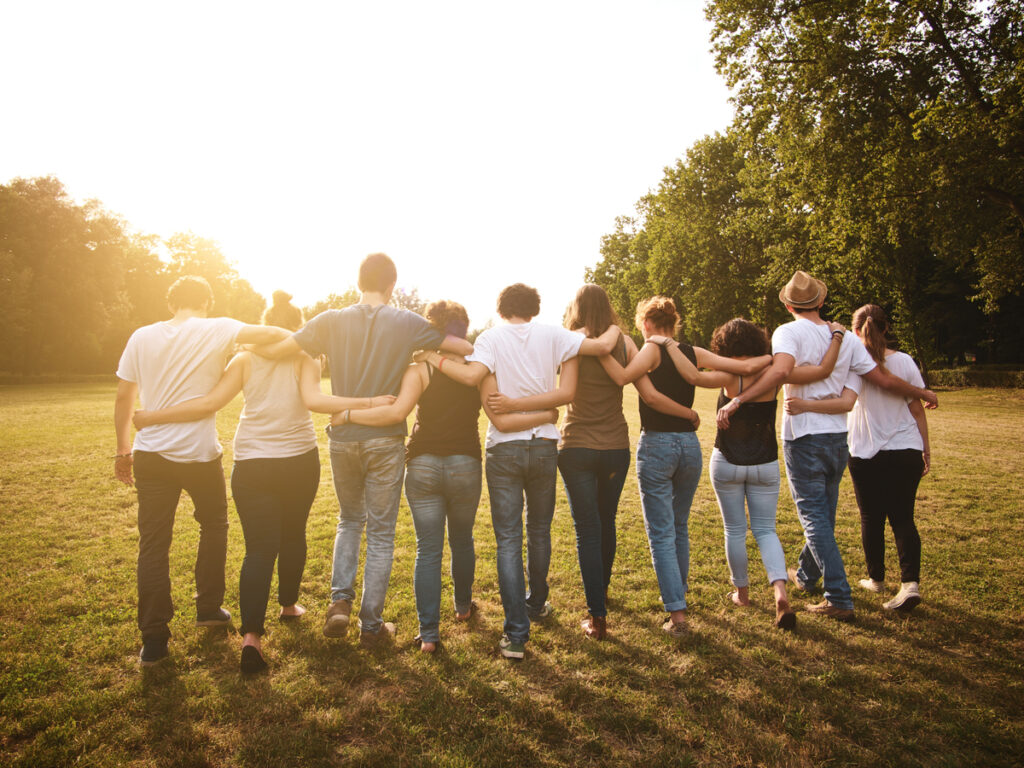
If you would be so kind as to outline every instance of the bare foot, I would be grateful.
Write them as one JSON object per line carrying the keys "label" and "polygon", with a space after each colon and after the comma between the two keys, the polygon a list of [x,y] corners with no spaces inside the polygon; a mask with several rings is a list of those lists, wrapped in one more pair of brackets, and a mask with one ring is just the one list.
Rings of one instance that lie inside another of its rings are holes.
{"label": "bare foot", "polygon": [[730,595],[732,601],[738,606],[745,606],[749,605],[749,587],[739,587],[734,591]]}
{"label": "bare foot", "polygon": [[302,616],[307,611],[304,607],[296,603],[290,606],[282,606],[279,616],[282,618],[297,618]]}
{"label": "bare foot", "polygon": [[430,654],[435,652],[437,648],[437,643],[428,641],[422,641],[420,647],[421,652]]}

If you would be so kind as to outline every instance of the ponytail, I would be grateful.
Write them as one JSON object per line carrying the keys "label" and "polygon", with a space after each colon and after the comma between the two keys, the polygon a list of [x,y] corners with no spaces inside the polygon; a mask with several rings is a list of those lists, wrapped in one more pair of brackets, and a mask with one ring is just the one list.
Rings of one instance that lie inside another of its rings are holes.
{"label": "ponytail", "polygon": [[884,310],[877,305],[869,304],[861,307],[853,315],[852,324],[854,331],[859,333],[865,347],[882,372],[888,372],[885,363],[885,354],[887,347],[886,335],[888,330],[888,322]]}

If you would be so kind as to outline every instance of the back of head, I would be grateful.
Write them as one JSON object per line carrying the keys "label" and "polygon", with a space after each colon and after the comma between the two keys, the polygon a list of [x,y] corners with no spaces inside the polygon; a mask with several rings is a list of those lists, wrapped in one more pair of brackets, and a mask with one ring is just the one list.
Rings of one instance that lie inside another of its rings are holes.
{"label": "back of head", "polygon": [[886,313],[879,305],[869,304],[861,307],[854,312],[852,319],[853,330],[861,337],[866,348],[881,370],[886,372],[885,361],[885,352],[888,346],[886,337],[889,327]]}
{"label": "back of head", "polygon": [[277,290],[272,293],[273,304],[264,311],[262,321],[264,325],[272,325],[293,331],[297,331],[304,323],[302,311],[291,303],[292,296],[283,290]]}
{"label": "back of head", "polygon": [[756,357],[770,353],[770,342],[766,332],[761,328],[742,318],[735,318],[715,329],[711,343],[711,349],[715,354],[727,357]]}
{"label": "back of head", "polygon": [[207,280],[199,276],[187,275],[177,279],[168,290],[166,298],[169,307],[175,312],[182,309],[203,310],[212,306],[213,300],[213,292]]}
{"label": "back of head", "polygon": [[677,333],[680,320],[673,300],[665,296],[658,295],[641,302],[637,308],[635,320],[637,329],[643,332],[645,320],[649,323],[652,328],[665,332],[674,337]]}
{"label": "back of head", "polygon": [[505,288],[500,292],[497,303],[498,314],[503,318],[507,319],[515,317],[529,320],[539,314],[540,308],[540,296],[536,289],[521,283],[516,283]]}
{"label": "back of head", "polygon": [[564,321],[565,327],[571,330],[586,328],[589,334],[595,337],[600,335],[613,325],[619,325],[619,319],[612,306],[605,290],[596,284],[585,284],[578,291],[567,310]]}
{"label": "back of head", "polygon": [[465,338],[468,331],[469,321],[467,312],[462,305],[451,301],[441,300],[429,303],[424,312],[425,318],[435,327],[447,335],[451,335],[460,338]]}
{"label": "back of head", "polygon": [[385,293],[397,283],[397,270],[393,261],[385,253],[374,253],[365,257],[360,265],[357,284],[360,292]]}

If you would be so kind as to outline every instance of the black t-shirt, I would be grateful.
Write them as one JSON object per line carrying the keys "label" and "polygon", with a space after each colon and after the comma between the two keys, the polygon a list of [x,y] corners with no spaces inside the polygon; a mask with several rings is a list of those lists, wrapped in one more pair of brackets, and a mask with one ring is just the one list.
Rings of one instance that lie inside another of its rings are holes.
{"label": "black t-shirt", "polygon": [[[692,408],[694,397],[694,387],[685,380],[678,371],[665,349],[659,349],[661,360],[658,366],[648,374],[655,389],[680,404]],[[696,428],[690,420],[662,413],[650,407],[641,399],[639,405],[642,429],[651,432],[695,432]],[[691,345],[680,342],[679,349],[696,366],[696,355]]]}
{"label": "black t-shirt", "polygon": [[[758,402],[744,402],[729,417],[729,429],[717,431],[715,446],[732,465],[747,466],[768,463],[778,460],[778,453],[775,423],[777,408],[777,400]],[[720,409],[731,400],[723,390],[719,395],[717,407]]]}
{"label": "black t-shirt", "polygon": [[406,461],[420,455],[428,454],[442,456],[466,455],[481,459],[479,432],[480,395],[477,389],[457,382],[429,367],[431,378],[419,401],[416,420],[407,446]]}

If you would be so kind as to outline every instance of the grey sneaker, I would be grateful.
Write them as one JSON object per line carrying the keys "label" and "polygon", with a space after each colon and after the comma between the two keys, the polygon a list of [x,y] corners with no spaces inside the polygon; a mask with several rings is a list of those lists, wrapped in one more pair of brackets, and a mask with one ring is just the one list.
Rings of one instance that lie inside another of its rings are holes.
{"label": "grey sneaker", "polygon": [[396,634],[396,627],[394,623],[388,622],[382,622],[374,632],[370,632],[363,630],[360,621],[360,641],[361,645],[369,647],[387,644],[392,642]]}
{"label": "grey sneaker", "polygon": [[506,633],[502,637],[499,643],[499,651],[503,657],[511,659],[523,659],[525,655],[525,644],[521,642],[511,640]]}
{"label": "grey sneaker", "polygon": [[554,612],[554,608],[551,602],[545,602],[541,609],[534,611],[528,611],[528,614],[531,620],[543,620],[551,616]]}
{"label": "grey sneaker", "polygon": [[870,578],[865,578],[858,581],[859,586],[867,591],[875,593],[882,593],[885,589],[884,581],[876,581]]}
{"label": "grey sneaker", "polygon": [[883,604],[883,608],[908,613],[921,603],[921,599],[919,591],[919,586],[917,582],[908,582],[902,584],[900,590],[893,599]]}
{"label": "grey sneaker", "polygon": [[333,602],[328,610],[323,630],[324,636],[335,638],[344,637],[347,633],[349,626],[352,606],[351,601],[343,599]]}

